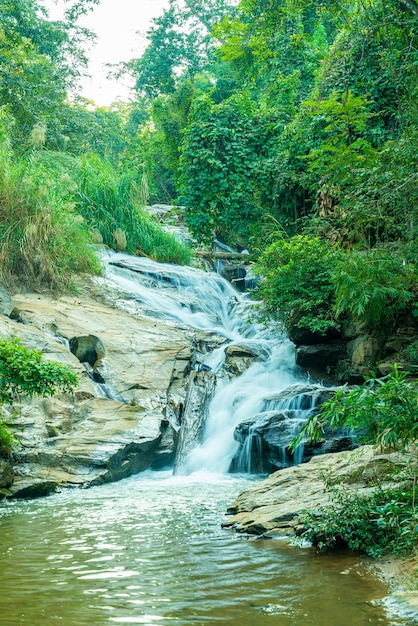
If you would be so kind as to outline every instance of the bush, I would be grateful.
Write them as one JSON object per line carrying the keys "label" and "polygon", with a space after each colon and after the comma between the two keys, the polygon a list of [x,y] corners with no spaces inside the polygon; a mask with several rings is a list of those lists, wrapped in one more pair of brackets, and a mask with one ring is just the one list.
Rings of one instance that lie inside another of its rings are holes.
{"label": "bush", "polygon": [[[19,396],[30,397],[37,395],[44,397],[51,396],[58,392],[72,392],[78,383],[76,374],[63,364],[43,360],[43,354],[39,351],[30,349],[22,346],[18,338],[12,339],[0,339],[0,406],[4,404],[13,404]],[[9,456],[16,440],[5,423],[0,418],[0,455]]]}
{"label": "bush", "polygon": [[77,377],[68,367],[62,364],[43,360],[43,354],[39,351],[27,348],[21,345],[20,340],[16,339],[0,339],[0,404],[11,403],[20,395],[30,397],[37,395],[44,397],[53,395],[59,390],[63,392],[70,392],[77,386]]}
{"label": "bush", "polygon": [[275,318],[283,321],[288,333],[292,327],[306,328],[315,333],[325,336],[330,329],[338,329],[339,325],[333,314],[333,308],[335,304],[335,294],[332,279],[332,270],[340,253],[330,249],[329,245],[317,238],[299,235],[288,240],[280,239],[269,246],[262,255],[258,264],[258,271],[262,277],[257,293],[263,301],[268,312]]}
{"label": "bush", "polygon": [[412,488],[385,490],[378,488],[368,495],[361,495],[335,488],[332,492],[333,503],[331,507],[319,510],[315,513],[305,512],[299,518],[306,528],[302,536],[312,542],[321,551],[341,546],[345,546],[352,550],[361,551],[373,557],[377,557],[386,553],[403,554],[413,550],[417,542],[416,525],[418,521],[418,514],[415,510],[415,494]]}
{"label": "bush", "polygon": [[17,441],[5,423],[0,419],[0,457],[10,457],[14,445],[18,443]]}
{"label": "bush", "polygon": [[345,389],[336,391],[331,399],[322,404],[318,414],[312,416],[305,425],[300,433],[291,443],[291,448],[295,449],[305,438],[309,442],[317,441],[322,438],[325,427],[336,428],[345,428],[355,433],[361,443],[367,443],[376,445],[382,448],[401,449],[418,440],[418,397],[415,386],[407,382],[408,373],[399,371],[396,364],[389,375],[379,379],[373,374],[363,385],[354,387],[349,391]]}

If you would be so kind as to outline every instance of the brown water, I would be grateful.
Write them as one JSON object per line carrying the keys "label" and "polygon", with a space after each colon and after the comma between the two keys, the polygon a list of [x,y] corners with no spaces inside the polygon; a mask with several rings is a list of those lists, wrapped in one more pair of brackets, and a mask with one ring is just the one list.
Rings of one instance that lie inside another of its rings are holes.
{"label": "brown water", "polygon": [[147,473],[118,483],[86,490],[67,491],[45,499],[3,505],[0,509],[0,624],[6,626],[56,624],[62,626],[97,626],[117,624],[144,624],[149,626],[226,624],[232,626],[349,626],[411,624],[411,620],[389,617],[380,602],[389,591],[369,574],[359,557],[347,554],[317,556],[311,549],[294,548],[281,541],[251,540],[221,528],[224,510],[238,492],[248,485],[248,480],[234,477],[195,479],[175,479],[164,473]]}

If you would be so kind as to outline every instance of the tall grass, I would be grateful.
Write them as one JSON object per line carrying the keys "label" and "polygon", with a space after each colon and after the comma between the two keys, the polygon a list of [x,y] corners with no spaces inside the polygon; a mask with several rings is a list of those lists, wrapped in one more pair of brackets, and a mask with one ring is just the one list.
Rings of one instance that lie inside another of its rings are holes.
{"label": "tall grass", "polygon": [[74,205],[70,200],[72,189],[67,189],[70,179],[65,176],[65,169],[57,167],[54,172],[43,162],[42,153],[35,150],[23,156],[16,155],[11,149],[5,120],[0,111],[0,278],[7,284],[20,283],[32,288],[57,290],[69,287],[75,274],[86,272],[99,273],[100,265],[94,250],[90,244],[87,226],[76,212]]}
{"label": "tall grass", "polygon": [[156,220],[146,214],[140,207],[143,202],[143,182],[138,182],[129,173],[121,174],[108,162],[96,155],[92,154],[84,156],[78,160],[74,173],[74,179],[78,187],[76,195],[77,210],[87,220],[91,227],[99,230],[106,245],[113,247],[114,243],[113,234],[119,228],[125,233],[127,241],[127,251],[136,254],[144,255],[159,261],[186,264],[190,263],[190,249],[171,234],[164,231]]}

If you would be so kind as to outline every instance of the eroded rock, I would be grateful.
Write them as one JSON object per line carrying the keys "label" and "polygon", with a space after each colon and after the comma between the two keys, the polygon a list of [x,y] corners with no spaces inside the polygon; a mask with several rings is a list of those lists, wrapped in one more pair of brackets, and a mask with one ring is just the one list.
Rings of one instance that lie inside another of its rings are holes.
{"label": "eroded rock", "polygon": [[[64,363],[77,373],[80,384],[72,396],[64,395],[20,403],[15,411],[4,409],[4,421],[13,429],[20,444],[15,454],[15,480],[9,488],[13,497],[33,497],[47,493],[63,485],[93,485],[116,480],[143,470],[157,462],[161,464],[172,455],[174,444],[172,423],[177,420],[177,412],[184,403],[193,349],[191,336],[157,320],[118,309],[105,303],[105,293],[101,303],[87,296],[52,298],[35,294],[20,294],[15,297],[16,319],[0,316],[0,335],[7,337],[19,336],[24,346],[41,350],[47,359]],[[77,356],[69,349],[70,341],[81,337],[93,337],[95,346],[106,346],[106,350],[94,350],[80,358],[96,368],[99,359],[106,384],[96,384],[89,365],[84,367],[74,346]]]}
{"label": "eroded rock", "polygon": [[239,532],[258,535],[286,535],[293,534],[299,525],[298,517],[303,510],[313,511],[330,504],[330,495],[325,485],[326,479],[331,479],[333,484],[342,482],[347,489],[366,493],[372,489],[377,478],[382,486],[388,485],[393,486],[400,469],[405,468],[408,459],[401,453],[377,454],[372,446],[365,446],[356,450],[314,457],[308,463],[279,470],[264,480],[255,484],[238,496],[228,509],[229,515],[222,526],[234,529]]}

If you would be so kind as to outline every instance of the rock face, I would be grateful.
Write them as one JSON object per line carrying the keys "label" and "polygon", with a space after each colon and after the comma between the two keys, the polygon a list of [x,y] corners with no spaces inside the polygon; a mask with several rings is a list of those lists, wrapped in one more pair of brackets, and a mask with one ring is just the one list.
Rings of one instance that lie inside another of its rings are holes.
{"label": "rock face", "polygon": [[[26,347],[40,349],[48,360],[59,361],[71,367],[78,375],[80,383],[73,396],[63,395],[48,399],[40,399],[18,405],[18,411],[3,409],[3,419],[13,430],[21,445],[15,455],[15,476],[12,484],[6,479],[4,486],[12,497],[27,497],[43,495],[61,485],[94,485],[123,478],[151,466],[156,462],[160,466],[173,455],[179,413],[185,401],[195,338],[188,332],[183,332],[155,319],[121,310],[106,304],[106,293],[96,286],[97,299],[84,295],[54,299],[36,294],[24,294],[14,296],[12,318],[0,315],[0,335],[6,337],[18,336]],[[80,355],[75,348],[75,338],[91,338],[86,355]],[[92,375],[99,368],[101,378]],[[69,349],[71,342],[76,355]],[[91,340],[96,350],[91,350]],[[91,286],[84,291],[92,292]]]}
{"label": "rock face", "polygon": [[316,455],[355,448],[353,441],[342,432],[331,431],[324,433],[323,439],[318,443],[299,447],[294,454],[289,451],[289,445],[292,440],[299,432],[302,426],[306,421],[324,401],[330,398],[335,388],[325,388],[321,386],[296,384],[289,387],[282,392],[266,398],[264,410],[252,418],[241,423],[235,429],[234,438],[242,445],[232,463],[232,470],[240,472],[265,473],[270,473],[293,464],[307,461]]}
{"label": "rock face", "polygon": [[376,454],[372,446],[365,446],[354,451],[331,454],[312,458],[308,463],[278,471],[240,494],[228,509],[229,516],[222,526],[241,532],[258,535],[285,535],[293,534],[299,525],[298,516],[304,509],[313,512],[319,508],[330,504],[329,495],[325,488],[324,478],[332,477],[333,483],[342,482],[346,487],[355,491],[369,491],[378,476],[383,487],[389,481],[393,485],[393,476],[397,474],[396,468],[405,468],[408,459],[398,453],[386,454]]}
{"label": "rock face", "polygon": [[181,415],[181,426],[174,469],[174,474],[181,474],[183,470],[185,461],[187,457],[200,440],[208,415],[209,403],[213,395],[216,382],[216,377],[211,371],[192,371],[190,378],[187,396],[185,402],[184,409]]}

